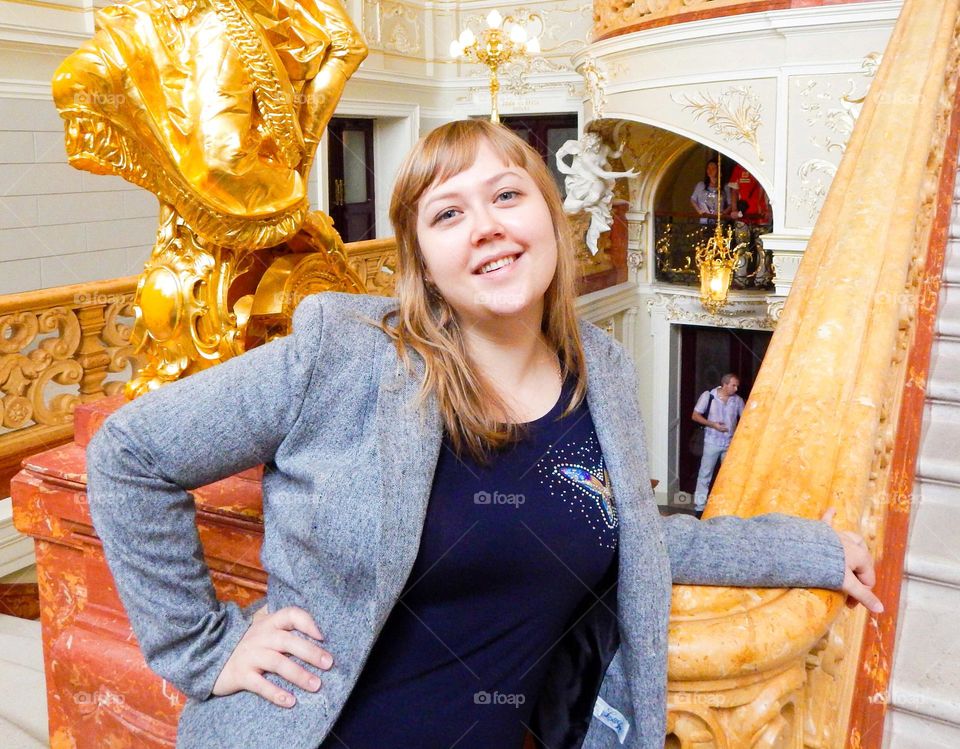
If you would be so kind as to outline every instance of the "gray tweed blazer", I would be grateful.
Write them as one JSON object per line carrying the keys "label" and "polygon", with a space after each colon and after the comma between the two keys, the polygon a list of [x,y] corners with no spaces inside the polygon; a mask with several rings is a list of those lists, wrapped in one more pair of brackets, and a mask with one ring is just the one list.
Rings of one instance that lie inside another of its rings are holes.
{"label": "gray tweed blazer", "polygon": [[[387,337],[360,318],[378,318],[396,301],[384,298],[328,292],[307,297],[295,310],[293,334],[128,403],[106,421],[87,448],[88,504],[118,591],[148,665],[189,697],[179,722],[177,746],[183,749],[317,748],[333,726],[414,563],[442,438],[442,426],[435,398],[419,414],[411,408],[424,366],[418,355],[416,373],[407,374]],[[843,577],[843,549],[835,532],[823,523],[773,513],[746,520],[725,516],[702,522],[683,515],[662,519],[652,497],[634,365],[621,345],[590,323],[580,323],[587,364],[588,403],[611,480],[620,519],[619,577],[616,598],[620,643],[600,688],[600,697],[629,724],[624,743],[609,721],[594,717],[581,747],[662,748],[665,734],[667,633],[672,583],[839,588]],[[311,612],[336,660],[317,693],[304,692],[271,674],[267,677],[293,691],[299,702],[291,709],[281,708],[248,691],[218,698],[210,694],[222,667],[248,627],[254,608],[217,601],[199,544],[191,490],[259,464],[265,464],[263,482],[264,540],[261,559],[268,576],[267,601],[272,611],[291,604]]]}

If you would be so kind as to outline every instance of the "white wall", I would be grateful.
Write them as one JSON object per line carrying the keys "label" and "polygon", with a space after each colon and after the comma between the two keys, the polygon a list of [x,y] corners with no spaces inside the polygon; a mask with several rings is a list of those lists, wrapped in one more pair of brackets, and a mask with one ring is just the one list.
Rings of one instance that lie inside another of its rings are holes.
{"label": "white wall", "polygon": [[115,177],[101,176],[75,170],[66,164],[61,121],[51,101],[41,99],[39,85],[31,93],[38,98],[6,95],[0,101],[0,293],[78,283],[139,273],[147,257],[156,227],[157,202],[154,196]]}

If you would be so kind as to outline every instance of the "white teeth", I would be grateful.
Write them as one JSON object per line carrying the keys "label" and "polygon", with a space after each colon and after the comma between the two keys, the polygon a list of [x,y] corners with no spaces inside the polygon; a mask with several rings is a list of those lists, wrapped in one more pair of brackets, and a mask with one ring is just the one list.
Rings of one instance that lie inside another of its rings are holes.
{"label": "white teeth", "polygon": [[480,273],[484,274],[508,265],[514,262],[517,257],[515,254],[486,264],[480,268]]}

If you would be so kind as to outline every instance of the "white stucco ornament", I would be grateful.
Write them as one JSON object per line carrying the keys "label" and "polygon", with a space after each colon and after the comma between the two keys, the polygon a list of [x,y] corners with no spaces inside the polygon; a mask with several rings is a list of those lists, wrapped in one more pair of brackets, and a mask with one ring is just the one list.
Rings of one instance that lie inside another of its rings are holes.
{"label": "white stucco ornament", "polygon": [[[565,176],[566,196],[563,207],[567,214],[588,213],[591,219],[586,235],[586,243],[592,254],[597,254],[599,236],[612,227],[612,213],[613,191],[615,180],[620,177],[633,178],[639,174],[633,171],[615,172],[608,170],[608,158],[619,158],[624,148],[612,152],[597,133],[587,132],[578,140],[570,140],[564,143],[556,154],[557,167]],[[572,164],[567,164],[566,157],[573,155]]]}

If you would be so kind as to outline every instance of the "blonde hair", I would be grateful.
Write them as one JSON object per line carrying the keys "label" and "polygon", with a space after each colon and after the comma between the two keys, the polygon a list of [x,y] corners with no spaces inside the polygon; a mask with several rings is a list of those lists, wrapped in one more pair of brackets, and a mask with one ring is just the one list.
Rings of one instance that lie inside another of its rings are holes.
{"label": "blonde hair", "polygon": [[430,187],[462,172],[474,164],[480,143],[485,142],[506,165],[521,167],[531,176],[546,201],[553,224],[558,252],[555,274],[545,294],[541,329],[549,345],[558,353],[563,376],[576,376],[577,384],[563,414],[569,414],[586,395],[586,368],[575,308],[577,269],[575,247],[557,188],[541,156],[506,127],[479,119],[450,122],[422,137],[403,162],[396,180],[389,211],[397,242],[398,260],[396,287],[400,307],[385,314],[379,325],[394,341],[400,357],[410,371],[409,347],[418,352],[425,362],[425,374],[417,404],[418,408],[431,393],[435,393],[445,428],[458,455],[465,451],[479,462],[486,462],[490,453],[518,440],[527,432],[523,424],[499,422],[492,414],[507,414],[511,412],[470,360],[455,312],[426,278],[424,262],[417,239],[417,206],[423,193]]}

